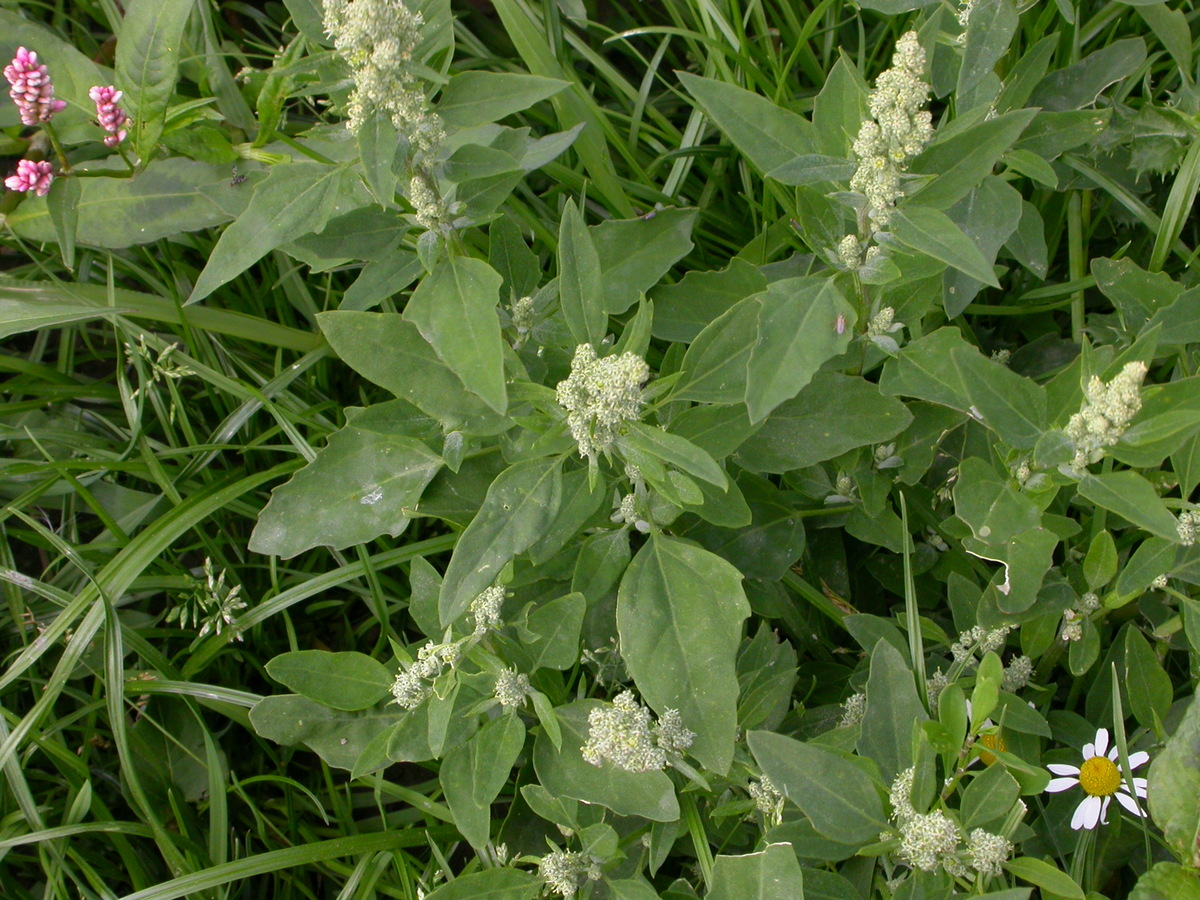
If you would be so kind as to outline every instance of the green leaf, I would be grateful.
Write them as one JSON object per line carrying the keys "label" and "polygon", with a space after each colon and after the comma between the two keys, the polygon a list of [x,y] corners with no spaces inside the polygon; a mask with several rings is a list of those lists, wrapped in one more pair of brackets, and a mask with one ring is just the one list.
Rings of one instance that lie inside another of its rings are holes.
{"label": "green leaf", "polygon": [[862,845],[876,840],[881,830],[887,827],[887,816],[876,784],[864,770],[835,751],[813,743],[804,743],[774,732],[753,731],[748,734],[749,747],[757,763],[777,788],[806,814],[818,832],[830,840],[849,845]]}
{"label": "green leaf", "polygon": [[127,314],[131,311],[123,307],[103,308],[89,303],[64,299],[27,298],[20,296],[4,296],[10,293],[9,286],[0,284],[0,338],[6,338],[14,334],[96,319]]}
{"label": "green leaf", "polygon": [[1096,286],[1116,307],[1126,328],[1136,333],[1163,308],[1170,306],[1183,292],[1184,287],[1162,272],[1148,272],[1129,259],[1114,260],[1097,257],[1090,262],[1090,270],[1096,281]]}
{"label": "green leaf", "polygon": [[491,805],[507,782],[510,771],[524,745],[525,728],[517,715],[501,715],[484,725],[469,741],[447,752],[439,771],[439,778],[457,828],[475,849],[482,849],[489,843],[492,822]]}
{"label": "green leaf", "polygon": [[284,745],[305,744],[331,766],[351,771],[369,743],[382,731],[389,729],[401,719],[401,711],[394,705],[358,711],[338,711],[296,694],[266,696],[249,710],[249,720],[256,733],[265,738]]}
{"label": "green leaf", "polygon": [[347,168],[310,162],[295,162],[274,166],[265,180],[257,185],[246,209],[221,235],[187,300],[188,304],[198,302],[244,271],[276,247],[305,235],[323,230],[328,220],[364,203],[365,191],[358,176]]}
{"label": "green leaf", "polygon": [[193,0],[131,0],[126,7],[116,51],[116,84],[124,93],[124,105],[132,120],[128,128],[134,152],[143,160],[148,161],[156,148],[166,120],[166,114],[178,75],[183,32],[194,6]]}
{"label": "green leaf", "polygon": [[758,321],[758,338],[747,361],[746,403],[752,424],[758,424],[781,403],[794,397],[803,389],[826,361],[846,351],[852,337],[849,328],[839,335],[836,324],[839,315],[845,318],[853,318],[853,309],[830,278],[796,278],[773,282],[759,298]]}
{"label": "green leaf", "polygon": [[827,76],[814,102],[813,122],[820,144],[821,153],[848,158],[851,146],[868,115],[868,89],[861,75],[842,50],[840,55]]}
{"label": "green leaf", "polygon": [[[1006,151],[1011,147],[1037,114],[1037,110],[1023,109],[994,117],[929,146],[910,163],[911,172],[937,176],[925,187],[914,193],[902,210],[911,214],[915,213],[913,206],[944,209],[955,203],[983,181]],[[945,257],[930,254],[957,267],[957,263]],[[978,278],[995,286],[994,281]]]}
{"label": "green leaf", "polygon": [[993,73],[996,64],[1007,51],[1018,26],[1019,18],[1015,3],[1011,0],[988,0],[971,5],[967,24],[962,62],[955,91],[956,97],[966,96],[989,75]]}
{"label": "green leaf", "polygon": [[345,363],[364,377],[414,405],[440,422],[445,430],[480,435],[496,434],[512,426],[508,419],[497,415],[478,397],[466,391],[461,380],[442,363],[415,325],[398,314],[340,310],[316,314],[318,324],[332,347]]}
{"label": "green leaf", "polygon": [[778,178],[786,184],[804,183],[779,177],[797,157],[818,154],[819,139],[815,128],[811,122],[765,98],[739,87],[686,72],[676,72],[682,84],[698,101],[703,109],[746,157],[768,177]]}
{"label": "green leaf", "polygon": [[773,843],[767,845],[762,851],[735,856],[719,855],[714,859],[711,885],[705,900],[801,900],[805,897],[803,875],[792,845],[785,843]]}
{"label": "green leaf", "polygon": [[679,819],[680,811],[671,779],[661,771],[631,772],[618,768],[607,760],[595,767],[582,758],[581,749],[589,729],[588,716],[591,711],[604,705],[598,700],[584,700],[560,706],[555,710],[562,732],[562,748],[556,748],[544,730],[536,736],[533,757],[534,767],[540,784],[555,798],[569,798],[603,806],[622,816],[637,816],[657,822],[674,822]]}
{"label": "green leaf", "polygon": [[1084,577],[1090,591],[1099,591],[1116,575],[1118,566],[1117,550],[1111,533],[1105,530],[1096,534],[1090,544],[1082,566]]}
{"label": "green leaf", "polygon": [[[1019,226],[1022,213],[1022,199],[1020,193],[1004,180],[987,174],[978,186],[971,190],[948,211],[948,215],[975,243],[989,263],[994,263],[1001,248]],[[943,274],[943,307],[950,318],[958,317],[983,288],[983,284],[959,271],[951,269]]]}
{"label": "green leaf", "polygon": [[518,462],[501,473],[490,486],[478,513],[460,536],[444,578],[439,600],[439,614],[443,625],[448,625],[457,619],[483,590],[493,584],[506,564],[533,545],[549,528],[558,510],[562,489],[561,460],[550,458]]}
{"label": "green leaf", "polygon": [[589,229],[598,255],[603,279],[605,313],[616,315],[624,312],[637,302],[640,295],[656,285],[675,263],[691,251],[693,244],[690,237],[697,215],[697,209],[663,209],[646,216],[629,219],[609,219]]}
{"label": "green leaf", "polygon": [[1174,690],[1170,676],[1165,672],[1159,658],[1139,629],[1130,624],[1125,627],[1124,656],[1124,687],[1127,693],[1129,706],[1138,722],[1151,731],[1156,730],[1167,717],[1173,698]]}
{"label": "green leaf", "polygon": [[884,442],[903,431],[913,419],[900,401],[881,395],[876,385],[862,378],[822,371],[796,397],[782,404],[768,418],[753,440],[742,446],[737,452],[735,462],[751,471],[777,473],[808,467],[856,448]]}
{"label": "green leaf", "polygon": [[353,711],[370,708],[389,693],[393,677],[380,662],[362,653],[311,650],[290,652],[275,657],[266,664],[267,674],[291,690],[313,701],[337,710]]}
{"label": "green leaf", "polygon": [[61,178],[55,180],[46,199],[47,208],[62,255],[64,266],[68,269],[74,269],[76,242],[78,227],[78,209],[81,196],[80,178]]}
{"label": "green leaf", "polygon": [[751,612],[741,585],[742,575],[726,561],[693,544],[655,533],[636,555],[621,580],[617,604],[617,620],[622,656],[644,700],[660,715],[668,708],[680,710],[684,725],[697,734],[689,753],[716,774],[726,774],[732,761],[738,694],[735,662],[742,622]]}
{"label": "green leaf", "polygon": [[441,262],[413,293],[404,311],[405,318],[414,323],[445,365],[461,380],[467,389],[482,399],[496,413],[503,415],[507,409],[507,396],[504,376],[502,336],[496,310],[502,278],[486,262],[463,256],[452,256]]}
{"label": "green leaf", "polygon": [[960,818],[963,829],[967,831],[993,823],[1006,815],[1019,798],[1020,786],[1001,764],[993,764],[974,775],[963,792],[960,810]]}
{"label": "green leaf", "polygon": [[592,238],[573,200],[568,199],[560,222],[558,254],[559,280],[559,299],[565,321],[576,344],[590,343],[595,348],[599,348],[607,330],[608,319],[604,306],[603,285],[599,258]]}
{"label": "green leaf", "polygon": [[525,109],[558,93],[570,85],[566,81],[527,74],[484,71],[466,71],[454,75],[443,90],[436,104],[436,111],[447,124],[455,127],[466,128],[494,122],[508,115]]}
{"label": "green leaf", "polygon": [[1086,900],[1084,892],[1071,877],[1056,867],[1042,860],[1030,857],[1018,857],[1004,863],[1004,867],[1008,872],[1041,888],[1050,893],[1071,900]]}
{"label": "green leaf", "polygon": [[374,199],[385,209],[393,203],[397,179],[397,160],[407,148],[400,144],[399,136],[389,114],[381,108],[372,113],[361,123],[356,138],[366,183]]}
{"label": "green leaf", "polygon": [[587,606],[587,601],[583,593],[574,592],[540,605],[530,613],[525,623],[529,637],[522,637],[523,645],[529,657],[527,670],[531,672],[539,668],[566,670],[575,665],[580,656],[580,635]]}
{"label": "green leaf", "polygon": [[1136,472],[1127,470],[1096,475],[1085,474],[1079,485],[1079,493],[1084,497],[1154,535],[1178,542],[1177,520],[1166,508],[1151,483]]}
{"label": "green leaf", "polygon": [[880,639],[871,651],[869,676],[866,689],[867,703],[861,724],[857,747],[858,753],[872,759],[878,764],[884,780],[891,783],[900,772],[913,765],[913,726],[929,718],[917,691],[912,670],[899,651],[884,639]]}
{"label": "green leaf", "polygon": [[[152,160],[135,179],[98,177],[71,179],[79,183],[76,240],[77,244],[110,249],[123,249],[132,245],[147,243],[183,232],[197,231],[227,222],[232,217],[206,198],[206,190],[229,190],[229,168],[181,158]],[[29,240],[53,242],[59,238],[49,213],[47,198],[29,197],[7,216],[6,224],[18,235]],[[87,168],[112,169],[115,163],[96,164]]]}
{"label": "green leaf", "polygon": [[1200,900],[1200,881],[1194,868],[1189,869],[1172,862],[1156,862],[1150,870],[1142,874],[1129,896],[1129,900]]}
{"label": "green leaf", "polygon": [[628,431],[617,438],[617,447],[624,449],[631,448],[642,453],[651,455],[662,462],[676,467],[723,490],[727,485],[727,477],[711,456],[682,436],[639,422],[630,422],[626,427]]}
{"label": "green leaf", "polygon": [[895,211],[889,225],[892,233],[899,242],[918,252],[932,257],[987,285],[998,288],[999,284],[989,264],[975,243],[952,221],[943,213],[935,209],[921,206],[907,205]]}
{"label": "green leaf", "polygon": [[543,882],[532,874],[513,868],[502,867],[483,870],[459,876],[426,895],[426,900],[532,900],[542,890]]}
{"label": "green leaf", "polygon": [[748,361],[758,338],[758,316],[761,294],[741,301],[708,325],[689,346],[682,362],[682,378],[672,394],[672,399],[714,403],[740,403],[745,399]]}
{"label": "green leaf", "polygon": [[1179,859],[1189,866],[1200,867],[1200,757],[1200,691],[1194,696],[1177,728],[1151,764],[1148,776],[1148,805],[1153,820],[1160,827],[1167,842]]}
{"label": "green leaf", "polygon": [[322,544],[339,549],[367,542],[383,534],[395,537],[404,531],[415,512],[422,492],[441,467],[443,460],[414,435],[413,408],[406,403],[394,401],[373,407],[355,417],[332,437],[314,460],[273,491],[270,501],[260,514],[249,542],[250,551],[287,559]]}
{"label": "green leaf", "polygon": [[1133,37],[1115,41],[1092,53],[1073,65],[1051,72],[1038,84],[1026,105],[1052,111],[1072,110],[1092,105],[1106,87],[1134,73],[1146,60],[1146,45],[1141,37]]}
{"label": "green leaf", "polygon": [[653,335],[663,340],[691,342],[714,320],[743,299],[766,289],[767,281],[758,268],[736,256],[725,269],[709,271],[690,270],[677,284],[660,286],[651,295],[655,304]]}
{"label": "green leaf", "polygon": [[1090,109],[1064,112],[1041,111],[1029,125],[1015,145],[1017,151],[1031,152],[1048,162],[1056,159],[1065,152],[1090,143],[1107,128],[1113,112],[1107,109],[1100,110]]}
{"label": "green leaf", "polygon": [[519,227],[508,217],[499,217],[489,227],[488,234],[489,238],[488,263],[502,276],[505,295],[512,301],[532,294],[537,288],[541,273],[540,261],[525,242]]}

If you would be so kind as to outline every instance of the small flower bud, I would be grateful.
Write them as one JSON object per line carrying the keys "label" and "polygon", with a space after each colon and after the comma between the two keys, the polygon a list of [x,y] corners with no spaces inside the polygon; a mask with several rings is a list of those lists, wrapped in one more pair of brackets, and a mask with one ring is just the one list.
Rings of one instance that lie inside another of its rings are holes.
{"label": "small flower bud", "polygon": [[11,190],[19,192],[27,192],[32,191],[38,196],[46,196],[54,179],[52,164],[48,161],[35,161],[22,159],[17,162],[17,169],[15,173],[5,179],[5,185]]}

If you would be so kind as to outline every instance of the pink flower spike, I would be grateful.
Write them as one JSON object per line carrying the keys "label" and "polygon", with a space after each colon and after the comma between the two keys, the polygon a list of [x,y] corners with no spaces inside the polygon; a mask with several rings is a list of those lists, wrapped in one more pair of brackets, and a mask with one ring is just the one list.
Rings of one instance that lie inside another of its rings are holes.
{"label": "pink flower spike", "polygon": [[125,112],[117,105],[124,93],[111,86],[102,86],[96,85],[89,90],[89,96],[96,105],[98,122],[109,134],[102,140],[107,147],[114,148],[126,138],[127,132],[124,128],[128,118]]}
{"label": "pink flower spike", "polygon": [[35,161],[23,159],[18,161],[16,173],[5,179],[5,185],[11,190],[21,192],[33,191],[38,196],[45,196],[48,192],[54,177],[52,165],[49,161]]}
{"label": "pink flower spike", "polygon": [[49,121],[53,114],[67,107],[64,101],[54,99],[54,89],[47,67],[39,63],[37,54],[24,47],[20,47],[9,65],[4,68],[4,75],[11,85],[10,96],[18,107],[23,125],[31,126]]}

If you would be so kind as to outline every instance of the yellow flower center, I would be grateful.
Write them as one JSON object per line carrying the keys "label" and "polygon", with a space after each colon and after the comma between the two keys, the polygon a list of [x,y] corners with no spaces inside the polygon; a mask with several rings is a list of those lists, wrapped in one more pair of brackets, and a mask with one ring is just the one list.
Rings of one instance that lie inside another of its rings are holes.
{"label": "yellow flower center", "polygon": [[[980,735],[979,742],[989,750],[998,750],[1002,752],[1008,751],[1005,741],[998,733]],[[993,753],[985,750],[980,752],[979,757],[985,765],[989,766],[996,762],[997,758]]]}
{"label": "yellow flower center", "polygon": [[1080,785],[1089,796],[1104,797],[1111,796],[1117,792],[1121,783],[1119,767],[1105,756],[1096,756],[1084,761],[1081,767],[1079,777]]}

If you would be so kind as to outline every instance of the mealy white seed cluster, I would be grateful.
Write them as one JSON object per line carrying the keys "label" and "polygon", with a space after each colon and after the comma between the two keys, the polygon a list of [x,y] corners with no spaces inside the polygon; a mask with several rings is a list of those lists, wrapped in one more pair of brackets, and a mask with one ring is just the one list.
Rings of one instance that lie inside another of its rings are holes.
{"label": "mealy white seed cluster", "polygon": [[1147,373],[1147,366],[1141,362],[1130,362],[1107,385],[1097,376],[1092,377],[1084,390],[1085,400],[1079,412],[1071,417],[1065,431],[1074,444],[1076,452],[1070,468],[1079,474],[1091,463],[1097,462],[1103,455],[1106,447],[1116,444],[1134,416],[1141,408],[1140,388]]}
{"label": "mealy white seed cluster", "polygon": [[1025,655],[1020,655],[1010,660],[1004,670],[1001,686],[1002,690],[1014,693],[1028,685],[1032,677],[1034,668],[1032,659]]}
{"label": "mealy white seed cluster", "polygon": [[858,724],[862,721],[866,708],[866,695],[862,692],[857,692],[846,699],[842,706],[843,713],[839,722],[839,727],[850,727]]}
{"label": "mealy white seed cluster", "polygon": [[1100,599],[1097,594],[1089,591],[1082,595],[1071,608],[1064,610],[1063,615],[1064,624],[1060,634],[1060,640],[1074,642],[1082,639],[1084,619],[1099,608],[1101,604]]}
{"label": "mealy white seed cluster", "polygon": [[748,791],[758,810],[762,814],[767,827],[774,827],[781,822],[784,803],[783,795],[766,775],[762,775],[756,780],[749,782]]}
{"label": "mealy white seed cluster", "polygon": [[414,208],[414,217],[419,225],[428,230],[438,230],[446,223],[448,211],[441,197],[430,185],[425,175],[418,172],[410,179],[409,198]]}
{"label": "mealy white seed cluster", "polygon": [[601,873],[599,866],[589,857],[580,852],[555,850],[540,859],[538,865],[538,874],[547,884],[550,890],[566,898],[573,897],[583,883],[584,879],[599,880]]}
{"label": "mealy white seed cluster", "polygon": [[584,759],[593,765],[600,766],[606,760],[627,771],[641,772],[662,770],[692,744],[695,734],[684,727],[678,710],[668,709],[656,723],[652,723],[652,712],[637,702],[632,691],[624,691],[616,696],[611,704],[593,709],[589,714],[589,729],[587,739],[581,751]]}
{"label": "mealy white seed cluster", "polygon": [[872,316],[867,326],[866,337],[882,350],[890,355],[897,353],[899,349],[898,342],[891,335],[903,329],[905,323],[895,320],[895,310],[889,306],[885,306]]}
{"label": "mealy white seed cluster", "polygon": [[1014,848],[1012,843],[1002,835],[992,833],[977,827],[971,833],[966,845],[971,867],[982,875],[989,877],[997,877],[1001,874],[1003,865],[1012,854]]}
{"label": "mealy white seed cluster", "polygon": [[395,702],[402,707],[409,710],[415,709],[424,701],[431,691],[433,681],[440,675],[446,667],[452,668],[456,666],[461,656],[461,648],[457,642],[436,644],[431,641],[419,649],[417,660],[409,666],[400,670],[396,676],[391,690]]}
{"label": "mealy white seed cluster", "polygon": [[516,331],[522,344],[525,338],[532,330],[534,325],[535,305],[532,297],[526,296],[514,301],[510,308],[510,316],[512,326]]}
{"label": "mealy white seed cluster", "polygon": [[[965,877],[969,868],[986,877],[998,876],[1004,863],[1013,852],[1013,844],[1005,837],[977,828],[965,840],[960,826],[940,809],[923,814],[916,811],[911,802],[915,769],[909,768],[898,775],[891,787],[889,798],[893,809],[892,819],[900,840],[898,857],[912,868],[931,872],[941,868],[956,877]],[[886,833],[882,837],[894,836]]]}
{"label": "mealy white seed cluster", "polygon": [[1164,573],[1155,577],[1151,583],[1151,587],[1160,590],[1165,589],[1168,585],[1168,576]]}
{"label": "mealy white seed cluster", "polygon": [[600,452],[611,448],[623,423],[639,419],[642,411],[641,387],[650,375],[649,367],[641,357],[628,352],[599,359],[589,342],[577,346],[572,362],[570,375],[557,385],[557,400],[568,412],[568,426],[572,437],[576,442],[581,456],[592,459]]}
{"label": "mealy white seed cluster", "polygon": [[518,671],[514,666],[500,671],[494,690],[494,696],[504,708],[518,708],[523,707],[528,696],[533,692],[528,676]]}
{"label": "mealy white seed cluster", "polygon": [[615,523],[628,525],[643,533],[648,533],[652,528],[651,523],[640,514],[637,492],[622,495],[619,505],[610,518]]}
{"label": "mealy white seed cluster", "polygon": [[1178,515],[1177,530],[1180,541],[1184,546],[1192,546],[1195,542],[1197,525],[1200,525],[1200,511],[1192,510],[1184,510]]}
{"label": "mealy white seed cluster", "polygon": [[933,136],[931,113],[921,108],[929,101],[930,87],[922,78],[926,60],[916,32],[909,31],[897,41],[892,67],[879,75],[868,101],[871,118],[863,123],[852,148],[858,159],[858,166],[850,182],[851,189],[861,193],[867,198],[867,216],[878,226],[886,225],[896,201],[903,193],[899,183],[907,161],[920,152]]}
{"label": "mealy white seed cluster", "polygon": [[469,607],[469,611],[475,622],[474,633],[481,636],[491,630],[495,630],[502,626],[501,612],[505,596],[504,587],[493,585],[482,592],[472,601]]}
{"label": "mealy white seed cluster", "polygon": [[1011,626],[1002,626],[997,629],[989,630],[977,625],[967,631],[961,633],[958,640],[951,646],[951,653],[955,661],[960,663],[968,660],[975,654],[982,656],[989,652],[998,652],[1004,645],[1008,635],[1011,630]]}
{"label": "mealy white seed cluster", "polygon": [[355,133],[374,110],[385,110],[398,131],[405,136],[411,147],[427,154],[436,151],[445,136],[441,118],[429,109],[414,55],[424,23],[421,13],[409,9],[403,0],[324,0],[324,28],[334,42],[335,51],[351,66],[354,84],[348,107],[349,128]]}
{"label": "mealy white seed cluster", "polygon": [[949,684],[949,678],[947,673],[938,667],[933,674],[926,679],[926,690],[929,708],[936,710],[940,695]]}

